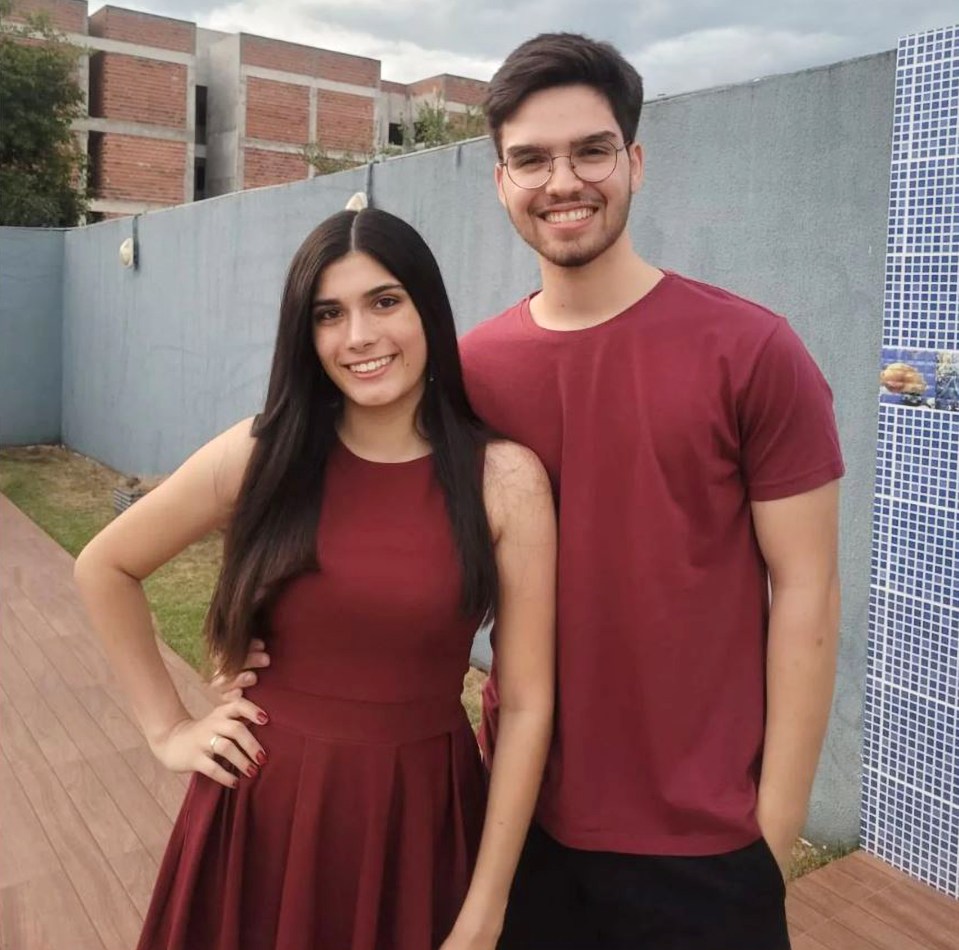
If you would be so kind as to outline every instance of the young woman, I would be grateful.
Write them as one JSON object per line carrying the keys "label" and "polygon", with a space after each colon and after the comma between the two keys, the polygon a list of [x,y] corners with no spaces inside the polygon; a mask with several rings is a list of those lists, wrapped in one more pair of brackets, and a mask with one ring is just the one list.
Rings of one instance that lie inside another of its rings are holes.
{"label": "young woman", "polygon": [[[465,397],[450,306],[434,256],[412,227],[380,210],[334,214],[304,241],[288,271],[265,409],[206,444],[177,471],[98,535],[78,557],[75,578],[154,753],[170,769],[195,772],[162,865],[139,947],[217,950],[494,950],[506,900],[539,785],[552,720],[555,526],[549,482],[535,455],[512,443],[490,440]],[[196,721],[186,712],[157,651],[141,580],[192,542],[221,525],[225,530],[224,562],[205,626],[212,657],[227,676],[237,673],[255,638],[267,642],[272,660],[254,689]],[[474,629],[491,611],[496,614],[502,719],[484,819],[485,781],[475,742],[459,700]]]}

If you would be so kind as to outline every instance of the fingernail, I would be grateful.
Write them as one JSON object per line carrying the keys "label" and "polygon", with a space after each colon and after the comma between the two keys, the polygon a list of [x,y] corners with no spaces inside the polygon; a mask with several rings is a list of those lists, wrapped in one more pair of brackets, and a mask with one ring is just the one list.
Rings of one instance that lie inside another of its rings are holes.
{"label": "fingernail", "polygon": [[266,724],[269,720],[269,718],[266,713],[262,711],[258,713],[257,718],[258,722],[262,724]]}
{"label": "fingernail", "polygon": [[248,674],[243,677],[243,684],[247,686],[253,685],[255,681],[255,677],[251,674]]}
{"label": "fingernail", "polygon": [[261,765],[265,763],[267,758],[265,752],[261,750],[261,751],[257,752],[256,757],[256,761]]}
{"label": "fingernail", "polygon": [[251,778],[255,777],[258,773],[257,767],[253,765],[247,766],[246,772],[247,776]]}
{"label": "fingernail", "polygon": [[232,781],[231,788],[235,789],[238,787],[239,783],[238,779],[234,778]]}

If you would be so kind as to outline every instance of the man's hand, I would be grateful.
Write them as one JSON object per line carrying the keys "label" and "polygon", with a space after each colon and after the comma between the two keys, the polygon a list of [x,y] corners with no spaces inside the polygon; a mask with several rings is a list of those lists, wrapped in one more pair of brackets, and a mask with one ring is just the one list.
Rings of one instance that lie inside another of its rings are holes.
{"label": "man's hand", "polygon": [[243,662],[243,670],[233,678],[228,679],[222,674],[215,675],[211,681],[211,686],[219,694],[221,703],[228,703],[242,698],[244,689],[255,685],[258,679],[255,670],[267,667],[270,663],[269,654],[265,652],[265,643],[261,640],[255,639],[251,641],[249,652]]}
{"label": "man's hand", "polygon": [[778,865],[784,881],[788,882],[792,855],[792,849],[797,837],[801,830],[803,823],[802,819],[787,821],[777,821],[772,817],[762,816],[761,809],[757,815],[763,837]]}

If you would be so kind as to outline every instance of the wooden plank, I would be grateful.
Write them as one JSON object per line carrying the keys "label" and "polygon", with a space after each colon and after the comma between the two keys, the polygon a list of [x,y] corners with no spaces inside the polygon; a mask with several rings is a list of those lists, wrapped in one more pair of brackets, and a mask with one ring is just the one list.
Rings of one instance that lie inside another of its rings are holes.
{"label": "wooden plank", "polygon": [[117,751],[122,752],[144,746],[145,739],[126,709],[118,706],[101,685],[74,689],[74,694],[90,716],[94,719]]}
{"label": "wooden plank", "polygon": [[[18,586],[6,597],[6,604],[10,612],[33,640],[55,639],[59,634],[51,627],[30,598]],[[9,623],[9,617],[5,618]]]}
{"label": "wooden plank", "polygon": [[860,937],[872,942],[880,950],[928,950],[928,945],[917,941],[906,932],[881,920],[861,906],[850,906],[839,913],[833,921]]}
{"label": "wooden plank", "polygon": [[90,919],[96,928],[100,938],[109,950],[127,950],[136,944],[140,926],[139,915],[71,800],[38,747],[16,709],[7,706],[3,730],[0,734],[0,748],[8,758],[32,807],[42,822],[49,840]]}
{"label": "wooden plank", "polygon": [[789,885],[785,902],[787,921],[791,930],[800,933],[810,930],[824,922],[825,918],[817,909],[807,903],[794,892],[795,881]]}
{"label": "wooden plank", "polygon": [[802,934],[791,939],[792,945],[792,950],[824,950],[823,944],[820,943],[815,939],[806,934]]}
{"label": "wooden plank", "polygon": [[817,910],[827,919],[834,917],[838,912],[851,903],[840,895],[819,883],[816,879],[817,875],[811,874],[792,882],[791,887],[792,893]]}
{"label": "wooden plank", "polygon": [[851,903],[857,903],[873,893],[889,885],[888,879],[883,877],[879,886],[871,886],[846,873],[838,862],[833,862],[815,871],[811,877],[816,884],[825,887]]}
{"label": "wooden plank", "polygon": [[135,851],[110,857],[110,863],[133,903],[142,920],[146,916],[159,867],[158,863],[144,848]]}
{"label": "wooden plank", "polygon": [[80,661],[67,638],[59,637],[42,642],[42,649],[52,665],[71,689],[82,688],[97,684],[98,680]]}
{"label": "wooden plank", "polygon": [[105,786],[87,761],[60,764],[54,768],[55,773],[103,854],[108,857],[140,849],[141,843],[136,833],[122,814]]}
{"label": "wooden plank", "polygon": [[[46,761],[52,763],[78,760],[81,755],[75,744],[67,734],[59,720],[40,695],[17,658],[9,647],[7,639],[8,628],[3,631],[0,637],[0,684],[9,700],[9,710],[14,710],[26,722]],[[10,762],[16,770],[18,764],[12,757]]]}
{"label": "wooden plank", "polygon": [[147,787],[133,771],[119,752],[114,752],[90,758],[89,764],[101,781],[110,791],[110,795],[146,850],[156,859],[162,858],[172,829],[172,822]]}
{"label": "wooden plank", "polygon": [[23,883],[31,879],[62,870],[61,865],[36,815],[23,792],[6,757],[0,753],[0,889]]}
{"label": "wooden plank", "polygon": [[[104,945],[69,879],[62,870],[21,884],[0,889],[0,945],[6,950],[105,950]],[[131,950],[132,943],[125,950]]]}
{"label": "wooden plank", "polygon": [[50,663],[50,652],[61,652],[64,643],[59,639],[53,646],[49,641],[34,643],[23,632],[20,623],[14,623],[2,632],[2,640],[9,645],[27,673],[46,705],[56,716],[61,726],[82,754],[87,757],[112,751],[113,747],[104,733],[79,702],[68,685]]}
{"label": "wooden plank", "polygon": [[861,851],[857,851],[833,863],[830,867],[835,867],[875,891],[880,890],[896,882],[901,879],[901,873],[892,868],[874,856]]}
{"label": "wooden plank", "polygon": [[856,933],[834,919],[808,932],[807,935],[829,950],[880,950],[874,942]]}
{"label": "wooden plank", "polygon": [[160,763],[144,743],[135,748],[127,750],[121,753],[124,759],[133,771],[146,786],[169,819],[173,822],[179,813],[190,779],[188,774],[171,772]]}
{"label": "wooden plank", "polygon": [[863,908],[882,920],[909,934],[933,950],[955,950],[957,933],[959,929],[959,904],[925,886],[906,879],[872,896],[860,903]]}

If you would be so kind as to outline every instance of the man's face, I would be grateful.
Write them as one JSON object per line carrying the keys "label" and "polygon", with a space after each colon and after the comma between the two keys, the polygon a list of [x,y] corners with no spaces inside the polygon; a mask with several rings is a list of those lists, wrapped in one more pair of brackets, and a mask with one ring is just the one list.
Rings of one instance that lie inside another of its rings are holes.
{"label": "man's face", "polygon": [[618,152],[615,168],[606,180],[594,183],[583,181],[573,173],[566,156],[586,142],[603,138],[616,147],[624,146],[622,133],[606,98],[590,86],[574,85],[543,90],[528,97],[512,117],[500,127],[503,159],[524,155],[528,149],[543,149],[554,157],[552,175],[546,183],[534,190],[518,187],[501,164],[495,169],[499,197],[519,235],[543,258],[561,267],[581,267],[600,256],[624,234],[631,198],[642,182],[643,155],[639,145],[631,145]]}

